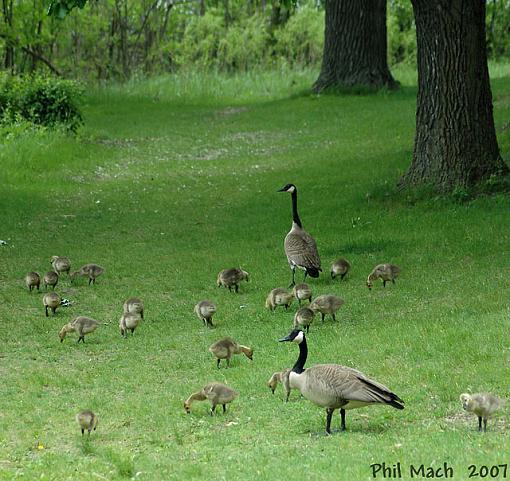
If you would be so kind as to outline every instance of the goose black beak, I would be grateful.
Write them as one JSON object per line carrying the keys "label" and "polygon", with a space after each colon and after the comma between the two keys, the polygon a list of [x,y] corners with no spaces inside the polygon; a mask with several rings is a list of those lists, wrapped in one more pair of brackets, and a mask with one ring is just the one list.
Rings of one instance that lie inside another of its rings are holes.
{"label": "goose black beak", "polygon": [[283,338],[278,339],[278,342],[285,342],[292,341],[292,339],[289,334],[288,336],[287,336]]}
{"label": "goose black beak", "polygon": [[286,192],[286,190],[284,186],[283,188],[282,188],[276,191],[279,192]]}

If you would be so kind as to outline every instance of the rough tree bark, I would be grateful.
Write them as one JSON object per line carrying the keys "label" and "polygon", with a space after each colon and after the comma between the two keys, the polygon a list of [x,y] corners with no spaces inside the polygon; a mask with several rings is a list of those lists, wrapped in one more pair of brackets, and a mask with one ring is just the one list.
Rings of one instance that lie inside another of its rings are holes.
{"label": "rough tree bark", "polygon": [[384,87],[395,88],[399,85],[393,78],[388,68],[387,57],[386,0],[326,0],[325,7],[325,40],[321,70],[320,74],[313,87],[314,91],[318,92],[331,87],[341,87],[364,86],[376,89]]}
{"label": "rough tree bark", "polygon": [[487,62],[485,27],[485,0],[412,0],[416,23],[418,64],[418,90],[414,152],[411,166],[399,183],[403,187],[421,184],[431,184],[443,192],[459,186],[470,186],[493,175],[507,174],[508,168],[500,156],[494,125],[492,99]]}

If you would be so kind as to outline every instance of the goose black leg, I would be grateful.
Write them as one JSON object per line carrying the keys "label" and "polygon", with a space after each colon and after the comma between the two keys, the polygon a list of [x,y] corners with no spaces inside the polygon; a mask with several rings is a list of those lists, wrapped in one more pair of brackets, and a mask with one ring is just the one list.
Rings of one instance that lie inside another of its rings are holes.
{"label": "goose black leg", "polygon": [[325,318],[325,314],[323,313],[321,313],[322,322],[324,322]]}
{"label": "goose black leg", "polygon": [[386,280],[383,280],[383,287],[387,286],[386,285]]}
{"label": "goose black leg", "polygon": [[235,284],[235,292],[238,293],[238,288],[239,288],[238,284]]}
{"label": "goose black leg", "polygon": [[84,428],[81,429],[82,437],[84,434]]}
{"label": "goose black leg", "polygon": [[344,408],[340,409],[341,421],[341,430],[344,431],[346,430],[346,426],[345,421],[346,413]]}
{"label": "goose black leg", "polygon": [[331,428],[330,430],[332,416],[335,409],[329,408],[326,409],[327,414],[326,423],[326,432],[327,434],[331,434]]}
{"label": "goose black leg", "polygon": [[48,306],[45,306],[45,309],[46,317],[49,317],[48,310]]}
{"label": "goose black leg", "polygon": [[225,404],[221,405],[223,406],[223,413],[227,412],[226,411],[226,405]]}
{"label": "goose black leg", "polygon": [[334,313],[332,313],[333,322],[334,320],[336,323],[336,317]]}
{"label": "goose black leg", "polygon": [[292,268],[291,266],[292,274],[292,280],[290,286],[289,284],[289,288],[294,287],[295,285],[295,266],[293,266]]}
{"label": "goose black leg", "polygon": [[220,359],[217,359],[217,368],[220,369]]}
{"label": "goose black leg", "polygon": [[306,331],[307,335],[309,331],[309,327],[311,326],[307,325],[306,327]]}
{"label": "goose black leg", "polygon": [[478,419],[479,424],[478,429],[479,432],[483,431],[482,430],[482,417],[479,416]]}

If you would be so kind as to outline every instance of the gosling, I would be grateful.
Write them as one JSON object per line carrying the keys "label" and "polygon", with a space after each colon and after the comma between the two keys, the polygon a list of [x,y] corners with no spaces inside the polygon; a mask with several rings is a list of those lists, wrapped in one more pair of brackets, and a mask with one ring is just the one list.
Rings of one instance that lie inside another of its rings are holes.
{"label": "gosling", "polygon": [[332,295],[321,295],[314,299],[311,303],[309,307],[315,312],[321,312],[322,321],[324,322],[325,316],[326,314],[330,314],[335,322],[336,320],[336,313],[340,307],[344,304],[344,300],[336,296]]}
{"label": "gosling", "polygon": [[54,316],[56,314],[56,310],[61,304],[61,299],[59,295],[53,291],[53,292],[46,293],[43,297],[43,304],[45,307],[45,311],[46,317],[49,317],[48,309],[50,308]]}
{"label": "gosling", "polygon": [[273,311],[275,310],[277,306],[284,306],[286,311],[290,307],[293,301],[294,295],[283,288],[275,288],[269,293],[266,299],[265,307]]}
{"label": "gosling", "polygon": [[201,319],[206,327],[214,327],[212,322],[212,318],[216,311],[216,305],[211,301],[207,300],[203,300],[196,304],[194,308],[194,311],[198,318]]}
{"label": "gosling", "polygon": [[130,330],[132,335],[134,335],[134,332],[140,323],[142,319],[140,313],[135,313],[127,312],[129,313],[124,313],[121,317],[119,322],[119,326],[120,332],[123,337],[127,337],[127,331]]}
{"label": "gosling", "polygon": [[53,256],[50,258],[50,262],[55,272],[60,275],[64,272],[66,272],[69,276],[71,265],[70,261],[67,257],[63,256]]}
{"label": "gosling", "polygon": [[301,304],[301,300],[306,300],[310,303],[312,299],[312,291],[309,285],[305,283],[301,283],[294,286],[293,291],[293,293],[294,297],[298,300],[299,307]]}
{"label": "gosling", "polygon": [[373,285],[373,281],[378,279],[382,279],[384,288],[386,286],[386,282],[390,281],[395,285],[395,280],[398,276],[401,270],[398,266],[391,264],[381,264],[376,266],[368,276],[366,285],[370,290]]}
{"label": "gosling", "polygon": [[25,283],[30,292],[36,287],[37,287],[38,292],[40,289],[40,281],[41,283],[40,275],[36,272],[28,272],[25,276]]}
{"label": "gosling", "polygon": [[231,268],[223,270],[218,274],[217,279],[217,287],[227,287],[231,292],[232,286],[237,294],[239,287],[239,282],[243,280],[249,281],[249,273],[239,268]]}
{"label": "gosling", "polygon": [[224,414],[226,411],[226,405],[234,400],[239,394],[238,392],[219,382],[212,382],[203,387],[202,389],[190,396],[184,403],[184,408],[187,414],[189,414],[191,410],[191,405],[193,401],[202,401],[207,399],[210,401],[211,405],[210,415],[213,415],[218,404],[222,405]]}
{"label": "gosling", "polygon": [[77,276],[88,277],[88,285],[95,284],[96,278],[100,276],[104,272],[104,268],[96,264],[90,263],[92,264],[87,264],[82,266],[79,271],[76,271],[70,274],[71,280],[72,282]]}
{"label": "gosling", "polygon": [[139,314],[142,320],[144,320],[144,305],[143,301],[139,298],[135,297],[132,297],[127,299],[124,303],[123,307],[123,311],[126,315],[128,313]]}
{"label": "gosling", "polygon": [[470,394],[464,393],[460,395],[460,399],[462,406],[466,411],[474,413],[478,416],[478,431],[482,432],[482,419],[483,421],[483,431],[486,432],[487,428],[487,421],[495,411],[504,405],[505,401],[490,394],[486,393],[482,393]]}
{"label": "gosling", "polygon": [[229,367],[231,358],[233,354],[239,354],[244,353],[251,361],[253,357],[253,349],[249,347],[239,344],[232,339],[227,337],[219,340],[214,343],[209,347],[209,351],[217,358],[217,368],[220,369],[220,362],[222,359],[226,359],[227,368]]}
{"label": "gosling", "polygon": [[291,369],[285,369],[278,372],[273,373],[270,379],[268,380],[267,385],[271,390],[274,395],[278,383],[281,383],[283,387],[286,394],[285,402],[288,402],[291,390],[290,386],[289,377]]}
{"label": "gosling", "polygon": [[314,318],[315,312],[308,307],[302,307],[295,313],[294,318],[293,325],[295,329],[302,329],[306,328],[306,332],[309,333],[309,328]]}
{"label": "gosling", "polygon": [[342,281],[344,278],[347,274],[350,269],[351,265],[350,264],[346,259],[342,258],[341,258],[337,260],[331,265],[330,272],[332,280],[333,279],[335,279],[339,275]]}
{"label": "gosling", "polygon": [[88,432],[88,437],[93,429],[95,432],[98,422],[98,416],[90,410],[85,410],[78,413],[75,418],[80,427],[82,435],[83,436],[86,429]]}
{"label": "gosling", "polygon": [[100,323],[94,319],[84,316],[77,316],[74,320],[63,326],[59,333],[60,340],[63,342],[67,334],[71,332],[76,332],[78,335],[78,344],[80,341],[85,342],[84,337],[87,334],[94,332]]}
{"label": "gosling", "polygon": [[43,277],[43,281],[46,291],[48,286],[52,286],[53,291],[59,280],[59,276],[56,272],[52,271],[47,271]]}

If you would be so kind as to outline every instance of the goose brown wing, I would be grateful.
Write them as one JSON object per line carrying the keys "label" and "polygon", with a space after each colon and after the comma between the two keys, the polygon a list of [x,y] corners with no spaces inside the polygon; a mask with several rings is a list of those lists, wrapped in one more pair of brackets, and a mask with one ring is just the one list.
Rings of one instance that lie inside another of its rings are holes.
{"label": "goose brown wing", "polygon": [[284,245],[285,251],[289,262],[302,267],[320,269],[321,265],[316,243],[312,236],[311,236],[304,230],[295,231],[291,230],[285,238]]}

